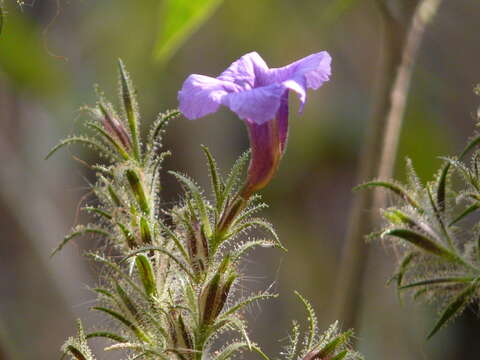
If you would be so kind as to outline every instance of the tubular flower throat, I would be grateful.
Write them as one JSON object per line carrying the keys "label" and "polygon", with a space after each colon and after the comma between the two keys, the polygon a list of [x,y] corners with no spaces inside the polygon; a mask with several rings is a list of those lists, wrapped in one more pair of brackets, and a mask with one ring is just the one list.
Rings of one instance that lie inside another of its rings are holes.
{"label": "tubular flower throat", "polygon": [[324,82],[328,81],[331,74],[331,57],[325,50],[308,56],[281,68],[269,68],[263,59],[255,52],[248,53],[233,63],[219,76],[215,78],[203,75],[193,74],[187,78],[178,94],[180,112],[187,118],[193,120],[217,111],[221,105],[226,106],[244,120],[248,129],[252,153],[246,182],[240,194],[245,200],[268,184],[274,175],[284,152],[288,133],[288,97],[290,89],[297,94],[301,104],[301,112],[306,101],[306,91],[310,88],[315,90],[322,86]]}

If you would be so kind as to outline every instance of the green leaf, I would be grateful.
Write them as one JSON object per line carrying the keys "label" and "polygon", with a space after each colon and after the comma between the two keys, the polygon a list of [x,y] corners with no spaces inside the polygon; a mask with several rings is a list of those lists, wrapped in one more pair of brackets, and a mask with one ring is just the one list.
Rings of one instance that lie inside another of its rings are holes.
{"label": "green leaf", "polygon": [[460,277],[452,277],[448,278],[442,278],[430,279],[419,281],[401,286],[400,285],[399,289],[408,289],[414,287],[429,285],[439,285],[455,283],[463,283],[472,281],[472,278]]}
{"label": "green leaf", "polygon": [[100,332],[96,332],[90,333],[86,335],[86,339],[93,338],[101,337],[103,338],[107,338],[114,341],[122,343],[124,343],[128,341],[127,339],[123,337],[113,333],[102,331],[98,331]]}
{"label": "green leaf", "polygon": [[185,261],[188,261],[189,257],[186,250],[183,245],[179,237],[166,225],[163,222],[159,221],[158,223],[160,227],[166,234],[174,243],[176,247],[180,252]]}
{"label": "green leaf", "polygon": [[459,159],[461,159],[471,150],[479,144],[480,144],[480,135],[478,135],[471,139],[470,141],[466,146],[459,156]]}
{"label": "green leaf", "polygon": [[446,163],[443,167],[438,181],[437,194],[437,202],[440,212],[444,213],[446,204],[445,203],[446,186],[447,182],[447,177],[449,169],[451,165],[450,163]]}
{"label": "green leaf", "polygon": [[246,164],[248,160],[250,155],[250,151],[246,151],[236,160],[227,178],[222,198],[222,208],[223,206],[223,202],[231,196],[236,184],[239,182],[240,175]]}
{"label": "green leaf", "polygon": [[452,221],[450,222],[448,226],[451,226],[458,222],[470,214],[474,212],[478,209],[480,208],[480,203],[475,203],[473,204],[467,208]]}
{"label": "green leaf", "polygon": [[464,289],[443,311],[439,319],[436,323],[434,327],[427,337],[429,339],[435,335],[438,331],[447,321],[451,319],[456,315],[460,313],[465,306],[466,306],[472,295],[474,295],[478,288],[479,279],[476,279],[473,283]]}
{"label": "green leaf", "polygon": [[457,257],[442,246],[433,240],[429,238],[423,234],[407,229],[391,229],[393,230],[388,230],[383,233],[381,237],[388,236],[394,236],[402,239],[426,251],[435,255],[443,257],[449,260],[457,259]]}
{"label": "green leaf", "polygon": [[157,292],[155,278],[153,269],[152,265],[147,257],[143,254],[138,254],[135,259],[136,266],[146,293],[150,296],[155,296]]}
{"label": "green leaf", "polygon": [[140,156],[139,127],[139,122],[138,105],[136,100],[134,88],[128,73],[121,59],[119,59],[118,62],[120,78],[121,94],[121,98],[126,116],[127,118],[131,135],[133,144],[133,149],[134,155],[137,160],[140,160]]}
{"label": "green leaf", "polygon": [[317,329],[318,323],[316,315],[309,301],[304,298],[299,292],[295,291],[295,295],[300,299],[304,306],[307,312],[307,318],[309,327],[308,332],[308,337],[305,346],[308,350],[312,347],[314,340],[317,334]]}
{"label": "green leaf", "polygon": [[122,259],[120,262],[121,263],[125,262],[127,259],[138,254],[142,252],[151,251],[157,251],[166,255],[174,261],[190,278],[195,279],[195,277],[191,271],[183,264],[183,262],[176,258],[177,257],[165,249],[164,248],[151,246],[152,247],[146,247],[138,249],[134,251]]}
{"label": "green leaf", "polygon": [[226,360],[232,358],[232,355],[236,352],[240,351],[244,348],[249,348],[249,345],[245,342],[235,342],[225,347],[214,359],[217,360]]}
{"label": "green leaf", "polygon": [[408,252],[404,257],[400,263],[399,266],[397,273],[387,282],[387,286],[388,284],[389,286],[392,281],[396,280],[397,289],[401,287],[402,281],[405,274],[407,270],[409,265],[417,254],[416,252]]}
{"label": "green leaf", "polygon": [[391,223],[395,225],[406,225],[410,227],[416,228],[420,228],[420,227],[411,217],[400,210],[395,208],[391,208],[384,211],[383,212],[383,216]]}
{"label": "green leaf", "polygon": [[337,347],[338,347],[348,342],[349,338],[353,335],[353,331],[349,330],[339,335],[322,348],[322,349],[319,353],[319,357],[322,358],[326,357],[334,353]]}
{"label": "green leaf", "polygon": [[120,266],[113,262],[98,254],[94,253],[87,253],[86,256],[91,258],[96,261],[101,263],[107,266],[111,269],[121,277],[139,294],[146,298],[146,300],[150,300],[145,294],[139,286],[131,279],[129,275],[123,272]]}
{"label": "green leaf", "polygon": [[149,133],[147,144],[147,149],[152,149],[155,144],[159,146],[160,140],[161,142],[160,136],[169,122],[179,116],[180,116],[179,110],[170,110],[166,112],[159,114],[154,122],[151,127]]}
{"label": "green leaf", "polygon": [[152,235],[149,223],[147,219],[146,218],[142,216],[140,220],[140,234],[143,244],[150,245],[151,245],[152,241]]}
{"label": "green leaf", "polygon": [[121,286],[117,281],[116,286],[116,290],[121,300],[130,313],[137,321],[139,320],[138,311],[127,293]]}
{"label": "green leaf", "polygon": [[128,182],[140,208],[145,214],[150,215],[150,208],[148,200],[143,185],[137,172],[129,168],[125,173]]}
{"label": "green leaf", "polygon": [[77,143],[84,145],[88,147],[96,149],[100,154],[116,160],[120,159],[117,154],[112,151],[98,142],[92,139],[82,136],[73,136],[63,140],[49,151],[45,158],[47,160],[58,150],[66,146]]}
{"label": "green leaf", "polygon": [[284,356],[286,360],[292,360],[294,359],[297,352],[297,349],[300,337],[300,326],[298,322],[297,321],[293,321],[292,325],[292,329],[290,334],[289,336],[290,342],[287,346]]}
{"label": "green leaf", "polygon": [[187,177],[179,173],[172,171],[168,172],[175,176],[180,182],[186,186],[192,195],[195,201],[196,207],[200,216],[203,228],[207,237],[210,237],[212,233],[211,227],[205,203],[202,197],[200,190],[194,182]]}
{"label": "green leaf", "polygon": [[110,309],[102,307],[93,307],[94,310],[100,311],[107,314],[116,319],[128,328],[136,335],[139,340],[143,342],[150,343],[151,341],[143,331],[138,327],[122,315]]}
{"label": "green leaf", "polygon": [[81,209],[88,212],[92,212],[97,214],[101,216],[107,218],[105,219],[111,220],[112,218],[112,216],[107,212],[101,209],[93,207],[88,206]]}
{"label": "green leaf", "polygon": [[271,234],[277,243],[278,247],[286,251],[286,248],[281,244],[278,236],[272,225],[268,222],[262,219],[258,218],[254,218],[248,220],[244,223],[237,226],[232,230],[232,233],[227,235],[227,238],[231,237],[234,235],[247,230],[250,228],[261,228]]}
{"label": "green leaf", "polygon": [[250,240],[242,244],[232,252],[232,257],[233,261],[237,261],[248,251],[258,246],[266,248],[267,247],[278,247],[278,243],[270,240],[260,239],[262,240]]}
{"label": "green leaf", "polygon": [[68,235],[64,237],[63,241],[57,246],[51,254],[50,256],[54,256],[57,252],[61,251],[64,246],[71,240],[79,236],[81,236],[87,234],[96,234],[101,235],[107,237],[111,237],[111,234],[106,231],[102,229],[89,227],[85,227],[84,225],[79,225]]}
{"label": "green leaf", "polygon": [[229,308],[220,316],[219,321],[225,319],[239,311],[239,310],[252,303],[260,300],[264,300],[278,297],[278,295],[274,294],[262,293],[262,294],[251,296],[246,299],[242,300],[238,303],[234,305]]}
{"label": "green leaf", "polygon": [[422,209],[419,204],[409,195],[405,189],[398,185],[393,183],[380,181],[371,181],[373,182],[368,182],[360,185],[354,188],[355,191],[358,190],[369,187],[382,187],[388,189],[408,203],[412,206],[420,210]]}
{"label": "green leaf", "polygon": [[163,19],[159,22],[162,26],[154,51],[154,57],[159,61],[167,61],[189,36],[204,22],[209,18],[220,4],[223,0],[164,0],[161,10]]}
{"label": "green leaf", "polygon": [[219,177],[217,165],[210,151],[206,146],[202,145],[202,150],[203,150],[208,161],[209,166],[209,170],[212,187],[215,197],[217,207],[217,212],[220,213],[221,209],[218,205],[221,198],[221,194],[222,188],[221,181]]}
{"label": "green leaf", "polygon": [[73,345],[70,345],[66,346],[66,351],[68,351],[78,360],[90,360],[90,358],[83,354],[80,349]]}
{"label": "green leaf", "polygon": [[121,223],[116,223],[116,224],[120,229],[124,236],[126,243],[127,247],[131,249],[136,247],[137,246],[134,234],[123,224]]}

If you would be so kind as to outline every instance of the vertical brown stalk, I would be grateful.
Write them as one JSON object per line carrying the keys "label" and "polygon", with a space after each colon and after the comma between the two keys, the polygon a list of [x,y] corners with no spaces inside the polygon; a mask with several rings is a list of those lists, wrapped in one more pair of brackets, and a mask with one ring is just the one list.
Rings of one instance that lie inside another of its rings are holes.
{"label": "vertical brown stalk", "polygon": [[[384,0],[376,0],[384,22],[383,55],[383,70],[375,107],[367,129],[365,146],[361,154],[357,184],[377,177],[386,178],[391,177],[397,153],[397,149],[414,62],[427,25],[434,16],[442,0],[419,0],[406,25],[399,22],[389,10]],[[337,319],[341,321],[346,328],[356,327],[361,305],[361,294],[368,255],[368,248],[363,237],[371,232],[378,213],[377,209],[383,206],[385,200],[383,195],[373,191],[363,191],[356,194],[352,206],[338,277],[335,303]]]}

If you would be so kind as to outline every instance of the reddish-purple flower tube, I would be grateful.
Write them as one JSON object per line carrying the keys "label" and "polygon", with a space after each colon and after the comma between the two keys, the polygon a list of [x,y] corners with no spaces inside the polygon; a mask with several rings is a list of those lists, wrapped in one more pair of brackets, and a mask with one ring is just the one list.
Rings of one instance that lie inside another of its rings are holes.
{"label": "reddish-purple flower tube", "polygon": [[189,76],[185,81],[181,90],[178,95],[180,112],[189,119],[196,119],[217,111],[221,104],[226,106],[244,120],[248,128],[252,152],[247,179],[240,195],[245,199],[268,184],[278,168],[279,162],[284,152],[288,133],[288,95],[290,90],[297,94],[301,103],[301,111],[306,100],[306,90],[310,88],[316,90],[325,82],[329,80],[331,72],[331,57],[327,52],[323,51],[306,57],[284,67],[278,68],[269,68],[261,57],[255,52],[250,53],[243,56],[232,64],[219,76],[215,78],[194,74]]}

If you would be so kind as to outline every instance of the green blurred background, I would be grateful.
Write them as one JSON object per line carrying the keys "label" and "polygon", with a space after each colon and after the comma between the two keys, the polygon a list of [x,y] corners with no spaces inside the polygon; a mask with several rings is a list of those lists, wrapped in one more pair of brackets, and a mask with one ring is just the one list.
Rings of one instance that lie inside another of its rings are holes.
{"label": "green blurred background", "polygon": [[[282,298],[250,310],[252,335],[272,356],[279,351],[293,318],[304,319],[303,309],[291,293],[295,288],[311,300],[318,312],[322,328],[332,322],[332,303],[338,265],[364,133],[374,99],[381,52],[381,20],[373,0],[233,0],[213,1],[212,16],[199,16],[198,23],[176,51],[159,32],[176,24],[160,0],[37,0],[20,8],[14,0],[3,0],[7,11],[0,43],[0,359],[57,359],[62,342],[75,331],[74,318],[82,317],[87,325],[95,324],[95,314],[88,312],[96,297],[87,287],[95,285],[95,271],[81,254],[84,249],[98,246],[92,239],[79,240],[51,260],[48,254],[75,223],[89,220],[77,214],[82,197],[88,193],[88,183],[95,179],[78,157],[91,163],[96,160],[90,152],[77,147],[61,152],[46,163],[42,158],[64,136],[80,128],[84,118],[78,108],[95,101],[93,86],[96,82],[113,99],[117,96],[116,58],[123,58],[137,86],[145,128],[158,112],[177,106],[176,95],[188,73],[216,75],[245,52],[258,51],[271,67],[281,66],[314,52],[327,49],[333,57],[333,79],[317,92],[311,92],[303,114],[297,114],[298,103],[293,96],[289,145],[277,176],[263,194],[270,207],[263,213],[276,227],[289,254],[261,249],[245,266],[245,288],[262,289],[273,283]],[[415,68],[401,140],[397,177],[402,178],[405,156],[411,157],[422,179],[428,180],[441,162],[437,157],[458,151],[473,130],[479,98],[471,90],[480,79],[479,2],[471,0],[445,1],[425,36]],[[401,305],[393,289],[385,286],[394,264],[394,252],[377,242],[372,248],[362,302],[361,325],[357,330],[360,350],[369,359],[480,359],[480,323],[471,311],[428,343],[423,340],[436,314],[430,306],[413,306],[408,299]],[[198,121],[177,120],[170,125],[164,145],[174,153],[164,167],[187,172],[205,186],[209,183],[200,144],[208,145],[225,171],[249,145],[244,125],[225,109]],[[165,207],[179,198],[179,187],[168,174],[163,175]],[[98,356],[103,359],[118,359],[118,353]]]}

